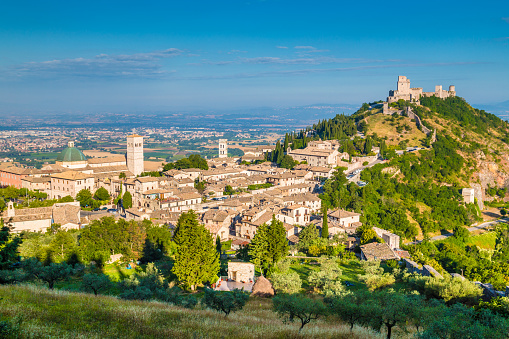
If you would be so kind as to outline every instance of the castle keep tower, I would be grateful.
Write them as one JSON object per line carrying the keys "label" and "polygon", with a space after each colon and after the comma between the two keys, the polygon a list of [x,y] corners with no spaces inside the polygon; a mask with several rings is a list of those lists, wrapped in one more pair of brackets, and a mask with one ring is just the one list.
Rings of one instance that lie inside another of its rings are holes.
{"label": "castle keep tower", "polygon": [[219,139],[219,158],[225,158],[228,156],[227,145],[227,139]]}
{"label": "castle keep tower", "polygon": [[128,170],[136,176],[144,172],[144,165],[143,142],[143,136],[138,135],[135,134],[127,136],[127,154],[126,154]]}

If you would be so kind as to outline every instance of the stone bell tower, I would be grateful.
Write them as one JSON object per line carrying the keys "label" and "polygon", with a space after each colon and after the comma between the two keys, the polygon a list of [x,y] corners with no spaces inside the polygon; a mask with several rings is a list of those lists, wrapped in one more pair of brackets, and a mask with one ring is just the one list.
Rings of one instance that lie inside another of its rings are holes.
{"label": "stone bell tower", "polygon": [[128,170],[136,176],[141,174],[144,170],[144,164],[143,141],[143,136],[138,135],[134,134],[127,136],[127,152],[126,157]]}
{"label": "stone bell tower", "polygon": [[227,139],[219,139],[219,158],[225,158],[228,156],[228,152]]}

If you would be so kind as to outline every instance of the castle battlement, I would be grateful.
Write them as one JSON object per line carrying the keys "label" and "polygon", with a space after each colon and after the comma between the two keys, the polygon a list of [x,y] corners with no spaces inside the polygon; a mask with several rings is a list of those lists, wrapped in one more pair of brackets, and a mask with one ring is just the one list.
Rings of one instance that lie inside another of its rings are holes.
{"label": "castle battlement", "polygon": [[407,101],[414,102],[418,103],[421,97],[426,97],[435,96],[443,99],[448,97],[452,97],[456,96],[455,86],[453,85],[449,86],[449,90],[443,90],[441,85],[437,85],[434,92],[423,92],[423,88],[420,87],[416,88],[410,88],[410,80],[405,76],[398,76],[397,89],[395,90],[390,90],[387,99],[388,103],[396,102],[401,99]]}

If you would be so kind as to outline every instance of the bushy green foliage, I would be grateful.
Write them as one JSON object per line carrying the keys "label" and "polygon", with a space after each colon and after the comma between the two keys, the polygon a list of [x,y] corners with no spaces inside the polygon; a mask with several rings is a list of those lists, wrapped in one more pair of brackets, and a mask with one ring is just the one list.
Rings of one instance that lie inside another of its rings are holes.
{"label": "bushy green foliage", "polygon": [[250,185],[248,186],[248,190],[256,190],[260,189],[269,188],[273,186],[273,184],[271,183],[265,183],[263,184],[258,184]]}
{"label": "bushy green foliage", "polygon": [[141,258],[146,236],[145,226],[142,222],[132,221],[127,222],[123,219],[116,220],[112,217],[104,217],[99,220],[95,220],[81,230],[79,245],[79,250],[83,259],[87,262],[94,261],[99,265],[109,260],[110,255],[121,253],[124,260]]}
{"label": "bushy green foliage", "polygon": [[120,297],[124,299],[135,300],[145,300],[156,299],[158,295],[164,294],[164,291],[167,287],[167,283],[158,268],[153,263],[149,263],[144,271],[132,275],[127,279],[120,281],[118,285],[121,292]]}
{"label": "bushy green foliage", "polygon": [[18,261],[18,249],[22,241],[20,237],[16,235],[11,234],[9,226],[4,225],[3,220],[0,220],[0,269],[4,269],[9,268],[13,264]]}
{"label": "bushy green foliage", "polygon": [[367,302],[370,296],[367,292],[361,291],[354,292],[347,292],[340,295],[335,295],[324,299],[331,314],[338,316],[342,320],[346,322],[350,325],[350,331],[352,331],[355,324],[363,324],[369,315],[370,308]]}
{"label": "bushy green foliage", "polygon": [[485,309],[476,312],[471,308],[458,303],[444,309],[441,315],[428,324],[420,337],[428,339],[435,338],[443,338],[447,339],[462,338],[485,338],[502,339],[507,338],[507,333],[509,333],[509,322],[500,316],[495,314],[490,311]]}
{"label": "bushy green foliage", "polygon": [[459,302],[475,304],[476,302],[482,294],[482,289],[469,280],[458,278],[451,278],[448,274],[443,278],[431,278],[426,280],[425,287],[425,293],[429,296],[442,299],[446,302]]}
{"label": "bushy green foliage", "polygon": [[274,265],[278,263],[283,258],[288,254],[289,248],[285,229],[282,222],[273,217],[269,225],[263,224],[257,230],[256,234],[249,246],[249,254],[254,264],[259,267],[265,275],[270,275],[274,269]]}
{"label": "bushy green foliage", "polygon": [[107,275],[100,273],[88,273],[83,276],[81,284],[84,291],[94,293],[96,296],[102,292],[109,290],[113,285],[110,279]]}
{"label": "bushy green foliage", "polygon": [[208,170],[208,165],[206,160],[202,158],[199,154],[192,154],[185,158],[181,159],[173,163],[164,164],[163,171],[165,171],[173,169],[178,169],[178,170],[182,169],[195,168],[204,170]]}
{"label": "bushy green foliage", "polygon": [[232,291],[215,291],[209,288],[205,289],[205,293],[203,301],[206,306],[217,311],[222,312],[227,316],[232,312],[235,312],[241,310],[249,299],[249,294],[241,290],[236,289]]}
{"label": "bushy green foliage", "polygon": [[110,195],[107,190],[103,187],[99,187],[94,194],[94,199],[101,201],[109,201],[110,197]]}
{"label": "bushy green foliage", "polygon": [[365,273],[358,276],[359,280],[365,283],[369,290],[373,291],[379,289],[389,286],[395,283],[395,277],[390,273],[384,273],[383,267],[380,267],[380,260],[375,260],[371,261],[362,261],[361,266]]}
{"label": "bushy green foliage", "polygon": [[320,265],[319,270],[314,270],[309,274],[308,279],[309,286],[319,291],[324,295],[328,297],[331,296],[338,295],[344,291],[344,287],[341,283],[342,270],[340,269],[336,259],[320,258],[319,261]]}
{"label": "bushy green foliage", "polygon": [[326,314],[326,308],[322,301],[318,300],[314,300],[298,294],[281,294],[273,298],[273,310],[285,321],[293,322],[297,319],[300,320],[301,325],[299,331],[301,331],[304,326],[314,320]]}
{"label": "bushy green foliage", "polygon": [[65,280],[69,278],[75,272],[71,266],[66,263],[51,263],[45,266],[40,262],[34,258],[30,258],[33,260],[27,260],[23,263],[24,269],[27,273],[29,277],[48,283],[49,289],[53,289],[56,282]]}
{"label": "bushy green foliage", "polygon": [[209,282],[214,283],[217,279],[217,275],[219,272],[219,256],[214,245],[214,240],[209,231],[203,225],[199,224],[196,214],[192,210],[181,215],[178,221],[174,236],[174,240],[177,246],[177,250],[175,258],[175,263],[172,271],[177,277],[179,282],[187,289],[193,290],[200,284]]}
{"label": "bushy green foliage", "polygon": [[123,207],[126,209],[128,209],[132,207],[132,196],[130,192],[128,191],[127,191],[123,194],[122,199]]}
{"label": "bushy green foliage", "polygon": [[83,189],[79,191],[76,196],[76,200],[80,202],[80,206],[83,207],[93,207],[93,201],[91,192],[87,189]]}
{"label": "bushy green foliage", "polygon": [[283,293],[292,294],[300,292],[302,285],[302,281],[299,275],[295,272],[290,270],[290,260],[284,259],[277,263],[276,268],[276,272],[271,275],[270,280],[274,289],[278,293]]}
{"label": "bushy green foliage", "polygon": [[18,318],[12,320],[6,319],[1,319],[0,317],[0,338],[9,339],[16,339],[21,338],[21,332],[22,334],[21,326],[23,319],[22,317],[16,317]]}
{"label": "bushy green foliage", "polygon": [[443,99],[433,96],[431,97],[423,97],[420,101],[421,105],[429,108],[432,112],[436,112],[441,116],[452,119],[459,122],[462,127],[468,127],[479,133],[487,133],[489,128],[493,128],[497,129],[507,127],[507,123],[506,123],[494,114],[488,113],[483,110],[479,110],[471,107],[463,98],[455,96]]}

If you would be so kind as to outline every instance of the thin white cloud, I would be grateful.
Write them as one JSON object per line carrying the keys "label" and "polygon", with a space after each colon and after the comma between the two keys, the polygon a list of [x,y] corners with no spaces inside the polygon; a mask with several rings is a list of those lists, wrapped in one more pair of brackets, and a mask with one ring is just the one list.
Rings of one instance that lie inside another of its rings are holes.
{"label": "thin white cloud", "polygon": [[312,46],[296,46],[293,48],[298,49],[302,49],[315,50],[316,48]]}
{"label": "thin white cloud", "polygon": [[288,49],[288,47],[286,46],[276,46],[276,48],[281,49]]}
{"label": "thin white cloud", "polygon": [[502,20],[508,23],[509,23],[509,17],[503,17]]}
{"label": "thin white cloud", "polygon": [[182,54],[181,50],[174,48],[169,49],[144,53],[115,55],[101,54],[91,58],[60,59],[38,62],[29,62],[19,65],[11,67],[7,74],[19,77],[115,77],[156,78],[176,71],[164,71],[158,61],[165,58],[175,57]]}
{"label": "thin white cloud", "polygon": [[229,54],[236,54],[243,53],[247,53],[247,51],[237,50],[232,50],[226,53]]}
{"label": "thin white cloud", "polygon": [[283,64],[287,65],[308,64],[312,64],[316,65],[320,64],[341,63],[359,63],[376,62],[380,62],[383,60],[374,60],[355,58],[343,58],[327,57],[323,57],[284,59],[277,57],[256,57],[254,58],[244,58],[240,60],[244,63],[257,64]]}
{"label": "thin white cloud", "polygon": [[305,69],[294,70],[272,71],[252,73],[240,73],[227,75],[209,76],[188,77],[178,78],[182,80],[204,80],[227,79],[256,78],[279,76],[285,76],[304,75],[312,73],[331,73],[344,72],[357,71],[388,68],[427,67],[459,66],[463,65],[480,64],[477,62],[454,62],[450,63],[424,63],[408,64],[404,63],[383,65],[367,65],[352,67],[335,68]]}

